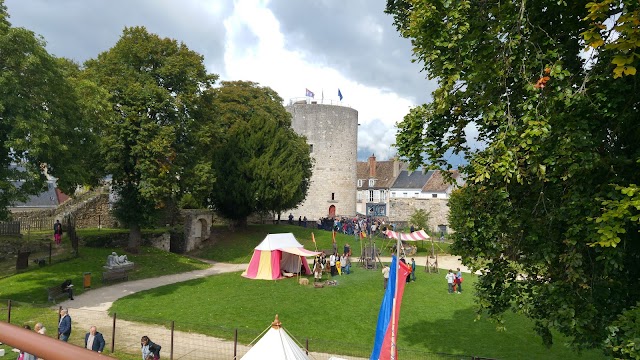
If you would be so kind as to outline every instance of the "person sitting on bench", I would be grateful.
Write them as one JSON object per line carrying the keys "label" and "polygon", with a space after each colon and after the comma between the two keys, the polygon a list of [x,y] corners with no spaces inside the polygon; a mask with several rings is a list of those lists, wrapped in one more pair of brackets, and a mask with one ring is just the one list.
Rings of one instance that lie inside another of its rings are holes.
{"label": "person sitting on bench", "polygon": [[62,291],[68,293],[69,298],[70,300],[74,300],[73,295],[73,285],[71,280],[70,279],[66,279],[61,285],[61,287]]}

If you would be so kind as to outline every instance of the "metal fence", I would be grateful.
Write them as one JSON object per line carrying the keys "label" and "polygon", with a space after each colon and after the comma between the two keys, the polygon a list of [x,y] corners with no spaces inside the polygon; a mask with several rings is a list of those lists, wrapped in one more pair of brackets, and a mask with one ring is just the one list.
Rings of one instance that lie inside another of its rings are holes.
{"label": "metal fence", "polygon": [[[77,308],[69,308],[73,329],[69,342],[80,346],[84,346],[84,337],[91,326],[96,326],[98,331],[102,333],[106,341],[105,354],[114,353],[118,356],[140,357],[140,338],[146,335],[155,343],[162,346],[162,358],[203,360],[216,359],[241,359],[251,347],[246,344],[259,337],[264,329],[226,328],[215,325],[215,319],[203,319],[203,323],[193,324],[162,322],[141,318],[136,321],[120,320],[116,314],[110,315],[105,311],[100,311]],[[0,305],[0,321],[6,321],[18,325],[29,324],[32,328],[40,321],[47,329],[46,336],[56,337],[59,318],[59,308],[7,301]],[[363,344],[354,344],[308,338],[298,334],[290,334],[308,354],[310,359],[322,360],[337,359],[353,360],[368,359],[371,352],[371,347]],[[398,358],[409,360],[469,360],[482,359],[475,356],[423,352],[398,348]],[[187,329],[197,329],[204,332],[223,334],[226,339],[201,334]]]}

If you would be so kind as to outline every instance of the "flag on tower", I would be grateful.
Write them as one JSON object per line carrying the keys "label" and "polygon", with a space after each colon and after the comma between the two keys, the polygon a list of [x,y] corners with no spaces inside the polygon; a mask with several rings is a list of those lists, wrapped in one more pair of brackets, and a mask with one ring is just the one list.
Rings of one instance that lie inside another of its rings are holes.
{"label": "flag on tower", "polygon": [[377,324],[373,350],[369,360],[378,360],[397,359],[397,349],[396,345],[398,325],[401,305],[407,275],[411,273],[411,267],[405,263],[397,261],[397,256],[393,255],[389,274],[388,285],[385,292],[380,309]]}
{"label": "flag on tower", "polygon": [[314,93],[308,89],[306,87],[305,91],[306,89],[306,96],[309,97],[313,98],[314,97]]}
{"label": "flag on tower", "polygon": [[343,98],[343,96],[341,92],[339,88],[338,91],[338,96],[340,100],[341,102]]}

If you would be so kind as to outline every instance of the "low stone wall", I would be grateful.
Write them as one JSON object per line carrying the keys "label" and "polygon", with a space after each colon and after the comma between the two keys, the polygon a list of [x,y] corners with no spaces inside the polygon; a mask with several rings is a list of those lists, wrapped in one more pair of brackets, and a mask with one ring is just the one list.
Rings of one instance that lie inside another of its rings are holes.
{"label": "low stone wall", "polygon": [[430,230],[434,232],[438,232],[438,225],[446,225],[449,230],[448,214],[449,216],[448,199],[432,199],[404,198],[402,199],[390,199],[389,210],[389,222],[407,222],[416,209],[423,209],[430,214],[428,225]]}
{"label": "low stone wall", "polygon": [[103,227],[112,228],[117,227],[118,223],[112,214],[109,208],[109,195],[105,193],[90,199],[83,204],[77,207],[73,213],[76,225],[76,228],[94,228]]}

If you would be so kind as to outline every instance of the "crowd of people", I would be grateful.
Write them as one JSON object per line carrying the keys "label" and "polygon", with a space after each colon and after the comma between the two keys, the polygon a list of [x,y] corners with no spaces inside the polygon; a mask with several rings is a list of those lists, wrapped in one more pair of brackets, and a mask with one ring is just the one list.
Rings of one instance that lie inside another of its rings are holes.
{"label": "crowd of people", "polygon": [[342,254],[335,249],[333,253],[328,258],[325,252],[323,251],[315,257],[312,269],[314,276],[314,281],[318,282],[322,281],[322,276],[324,272],[330,272],[331,277],[339,276],[343,274],[348,275],[351,273],[351,248],[349,244],[345,243]]}

